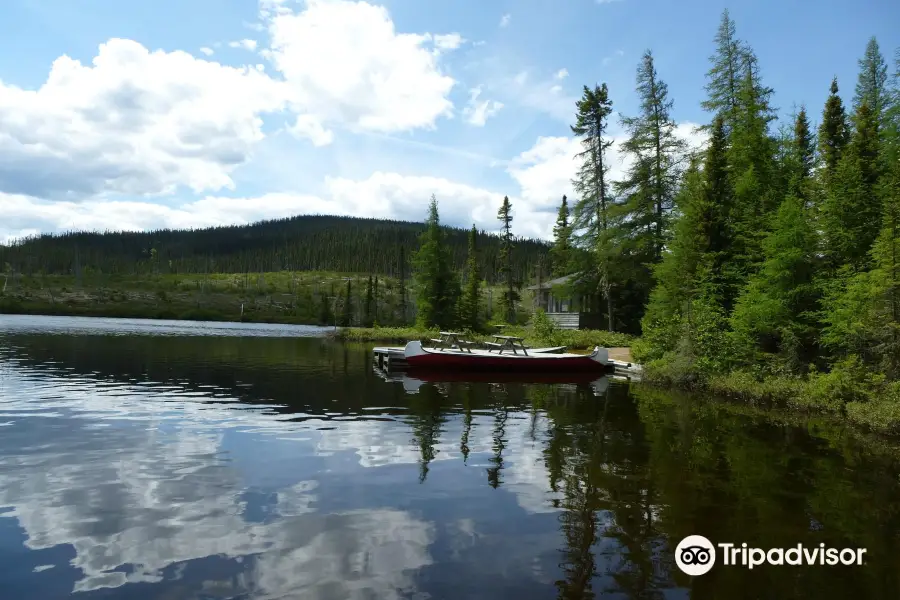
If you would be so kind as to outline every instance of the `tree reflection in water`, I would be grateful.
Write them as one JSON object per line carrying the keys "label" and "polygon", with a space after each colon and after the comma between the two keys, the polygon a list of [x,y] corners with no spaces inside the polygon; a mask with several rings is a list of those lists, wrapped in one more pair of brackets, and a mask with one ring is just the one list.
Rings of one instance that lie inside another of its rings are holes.
{"label": "tree reflection in water", "polygon": [[[424,383],[415,395],[371,377],[369,349],[321,342],[274,339],[30,335],[5,339],[14,368],[30,369],[41,377],[99,382],[146,382],[159,387],[159,395],[139,410],[160,409],[168,400],[189,406],[221,404],[240,425],[242,411],[277,427],[312,430],[332,418],[333,441],[349,443],[355,430],[364,440],[349,448],[351,456],[363,446],[372,464],[395,464],[395,471],[354,467],[343,480],[330,479],[332,487],[358,479],[358,490],[377,490],[383,474],[399,487],[378,501],[385,504],[417,495],[405,481],[420,491],[421,508],[456,504],[454,518],[468,523],[471,543],[460,562],[436,563],[425,569],[460,569],[474,581],[484,556],[520,551],[527,561],[553,555],[542,568],[540,594],[555,593],[560,599],[601,597],[658,598],[675,587],[697,600],[724,598],[900,598],[900,578],[896,560],[900,544],[900,453],[895,442],[865,437],[837,421],[761,411],[643,387],[612,384],[600,398],[588,384]],[[761,548],[820,545],[867,548],[867,563],[863,568],[779,567],[753,569],[718,568],[693,580],[675,569],[671,548],[689,534],[701,534],[714,541],[744,542]],[[551,531],[539,546],[520,548],[519,539],[539,539],[531,530],[558,518],[558,537]],[[468,464],[482,456],[488,474],[452,472],[453,460]],[[493,592],[529,577],[521,572],[494,581]],[[447,479],[435,481],[434,463],[445,458]],[[15,463],[25,470],[28,446],[14,448],[24,457]],[[87,470],[86,458],[69,452],[71,461]],[[327,485],[316,488],[325,514]],[[148,440],[147,453],[170,449]],[[426,518],[447,527],[437,510]],[[6,486],[5,493],[15,494],[32,488]],[[532,493],[529,504],[520,501],[522,488]],[[265,404],[266,414],[248,410],[255,404]],[[197,560],[192,553],[173,562]],[[363,416],[351,426],[340,422]],[[246,483],[235,475],[236,490]],[[90,419],[103,420],[101,408]],[[339,501],[358,500],[349,493]],[[122,403],[106,397],[112,407]]]}

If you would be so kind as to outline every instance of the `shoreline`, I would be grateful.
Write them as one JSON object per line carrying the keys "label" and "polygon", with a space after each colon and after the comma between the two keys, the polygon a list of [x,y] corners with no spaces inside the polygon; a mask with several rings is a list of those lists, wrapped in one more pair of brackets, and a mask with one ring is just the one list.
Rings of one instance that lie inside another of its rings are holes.
{"label": "shoreline", "polygon": [[[853,397],[844,397],[843,381],[834,381],[827,375],[800,377],[767,377],[761,379],[748,372],[737,371],[701,378],[688,370],[660,368],[652,362],[643,365],[642,384],[653,388],[700,394],[764,410],[785,410],[792,413],[806,415],[820,414],[845,419],[854,426],[878,435],[896,437],[900,434],[900,400],[900,386],[895,385],[886,392],[878,386],[867,386],[857,381]],[[112,318],[249,324],[296,325],[322,328],[322,337],[337,341],[356,343],[381,343],[402,345],[409,341],[437,337],[438,331],[408,327],[339,328],[285,315],[253,315],[236,321],[232,316],[199,309],[179,314],[123,307],[68,307],[56,305],[53,310],[3,310],[0,315]],[[539,339],[529,328],[511,325],[504,332],[522,337],[529,346],[561,345],[573,350],[589,350],[598,345],[610,350],[610,359],[636,363],[631,347],[639,339],[623,334],[592,330],[558,330],[552,333],[553,340]],[[487,341],[492,337],[488,334],[470,334],[472,341]]]}

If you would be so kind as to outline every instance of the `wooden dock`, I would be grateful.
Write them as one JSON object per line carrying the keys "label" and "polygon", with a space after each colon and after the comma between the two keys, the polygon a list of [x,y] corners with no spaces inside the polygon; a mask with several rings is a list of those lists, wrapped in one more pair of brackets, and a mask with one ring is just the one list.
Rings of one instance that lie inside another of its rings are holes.
{"label": "wooden dock", "polygon": [[408,365],[404,353],[404,348],[400,347],[377,347],[373,349],[373,361],[375,366],[384,372],[397,371],[406,369]]}

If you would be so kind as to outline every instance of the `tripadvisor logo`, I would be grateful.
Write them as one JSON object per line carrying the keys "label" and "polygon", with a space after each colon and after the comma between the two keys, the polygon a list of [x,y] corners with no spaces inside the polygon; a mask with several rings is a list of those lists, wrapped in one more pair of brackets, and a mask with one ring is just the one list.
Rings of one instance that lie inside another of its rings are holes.
{"label": "tripadvisor logo", "polygon": [[675,561],[680,570],[689,575],[696,576],[705,574],[716,564],[718,548],[722,566],[741,566],[750,569],[764,564],[775,565],[815,565],[834,566],[839,564],[846,565],[862,565],[866,548],[831,548],[822,543],[817,547],[807,548],[801,544],[788,548],[773,548],[766,550],[759,548],[748,547],[748,544],[720,543],[715,545],[706,537],[698,535],[689,535],[677,545],[675,552]]}

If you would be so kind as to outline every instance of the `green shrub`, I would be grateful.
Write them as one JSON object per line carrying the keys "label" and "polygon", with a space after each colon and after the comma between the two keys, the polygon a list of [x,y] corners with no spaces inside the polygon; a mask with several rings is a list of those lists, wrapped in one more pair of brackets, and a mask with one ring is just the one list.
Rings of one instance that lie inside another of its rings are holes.
{"label": "green shrub", "polygon": [[552,346],[559,345],[559,330],[557,324],[549,318],[544,310],[539,308],[535,312],[532,318],[531,325],[532,332],[535,339],[540,342]]}
{"label": "green shrub", "polygon": [[884,376],[873,372],[865,367],[857,356],[852,355],[835,364],[828,373],[815,373],[810,376],[804,391],[796,399],[798,405],[803,405],[835,411],[840,411],[846,404],[854,402],[865,402],[876,394],[876,390],[883,384]]}

